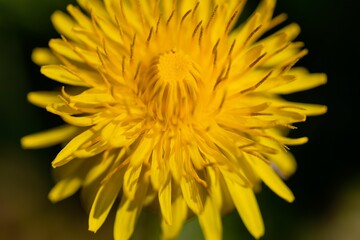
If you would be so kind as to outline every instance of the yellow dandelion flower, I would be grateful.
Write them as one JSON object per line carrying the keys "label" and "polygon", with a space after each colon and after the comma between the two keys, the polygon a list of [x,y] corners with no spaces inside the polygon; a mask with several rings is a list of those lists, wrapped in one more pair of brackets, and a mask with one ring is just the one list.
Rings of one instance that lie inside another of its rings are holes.
{"label": "yellow dandelion flower", "polygon": [[[264,227],[255,194],[263,182],[278,195],[291,203],[295,198],[282,179],[291,175],[297,167],[294,158],[287,150],[287,146],[305,144],[307,137],[292,139],[286,137],[287,130],[295,128],[294,123],[305,121],[306,117],[326,113],[326,106],[283,100],[282,95],[309,89],[326,83],[326,74],[312,73],[294,64],[307,53],[302,43],[295,40],[300,30],[298,25],[293,23],[283,27],[278,27],[286,18],[285,13],[274,17],[275,0],[263,0],[248,19],[238,26],[237,22],[246,1],[230,0],[153,0],[136,1],[118,0],[78,0],[79,7],[68,5],[68,14],[56,10],[51,19],[61,38],[51,40],[48,48],[34,49],[33,60],[40,65],[44,75],[64,85],[59,92],[31,92],[28,96],[29,101],[62,118],[66,125],[40,133],[23,137],[22,142],[23,148],[34,148],[65,144],[52,163],[59,180],[48,196],[54,202],[64,199],[81,189],[81,195],[89,212],[89,230],[95,232],[101,227],[115,202],[119,198],[114,226],[114,239],[129,239],[133,232],[137,219],[143,208],[156,209],[161,217],[162,238],[167,239],[175,238],[188,218],[196,215],[206,239],[221,239],[222,233],[221,215],[235,208],[250,232],[256,239],[264,235]],[[277,27],[273,34],[264,34]]]}

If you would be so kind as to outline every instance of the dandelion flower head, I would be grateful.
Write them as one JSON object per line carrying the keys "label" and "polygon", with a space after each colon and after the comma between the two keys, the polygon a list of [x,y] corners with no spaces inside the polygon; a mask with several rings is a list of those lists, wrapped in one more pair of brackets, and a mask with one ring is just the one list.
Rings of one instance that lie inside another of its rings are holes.
{"label": "dandelion flower head", "polygon": [[294,158],[288,150],[288,146],[304,144],[308,138],[287,138],[286,134],[296,123],[305,121],[307,116],[326,113],[326,106],[288,101],[281,96],[313,88],[326,83],[326,74],[312,73],[296,64],[307,52],[302,43],[295,40],[301,30],[296,23],[280,26],[286,19],[286,14],[274,16],[275,0],[263,0],[246,20],[237,24],[246,1],[230,0],[102,0],[77,0],[79,6],[69,5],[66,13],[56,10],[51,19],[61,38],[49,40],[49,48],[36,48],[33,53],[33,61],[41,66],[41,73],[63,85],[58,91],[29,92],[28,101],[62,118],[65,125],[24,137],[22,141],[23,148],[37,148],[64,144],[52,163],[58,181],[49,194],[50,201],[57,202],[81,190],[85,208],[89,210],[89,230],[95,232],[101,227],[112,208],[116,208],[114,227],[114,239],[129,239],[132,235],[138,218],[145,207],[159,213],[163,239],[175,239],[188,217],[197,217],[206,239],[222,239],[221,215],[235,208],[249,231],[256,239],[264,235],[264,226],[255,195],[263,183],[279,196],[289,202],[294,201],[294,195],[282,180],[294,173],[296,166]]}

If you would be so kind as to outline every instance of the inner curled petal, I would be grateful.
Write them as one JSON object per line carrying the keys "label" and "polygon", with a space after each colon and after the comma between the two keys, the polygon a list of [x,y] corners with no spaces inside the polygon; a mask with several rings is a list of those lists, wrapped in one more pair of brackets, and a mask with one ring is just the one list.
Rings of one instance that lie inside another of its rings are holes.
{"label": "inner curled petal", "polygon": [[199,69],[189,56],[175,50],[172,50],[153,59],[147,71],[145,71],[139,84],[139,88],[142,99],[148,106],[148,112],[154,119],[176,125],[181,121],[184,121],[187,117],[192,115],[198,98],[198,90],[200,82],[200,73]]}

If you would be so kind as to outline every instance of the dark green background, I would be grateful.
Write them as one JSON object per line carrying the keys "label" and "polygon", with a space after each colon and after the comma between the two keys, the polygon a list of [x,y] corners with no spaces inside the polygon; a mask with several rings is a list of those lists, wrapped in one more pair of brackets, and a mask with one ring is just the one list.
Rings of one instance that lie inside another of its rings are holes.
{"label": "dark green background", "polygon": [[[359,40],[356,36],[359,31],[358,22],[358,8],[355,1],[347,0],[279,0],[276,11],[289,13],[289,22],[294,21],[301,25],[302,31],[297,40],[304,41],[310,53],[298,63],[313,72],[324,72],[328,74],[328,84],[319,88],[289,96],[290,99],[324,104],[328,105],[329,111],[325,116],[309,118],[307,122],[298,125],[299,129],[292,132],[294,136],[306,135],[311,140],[305,145],[291,148],[297,159],[299,167],[295,175],[286,182],[296,194],[296,201],[290,205],[265,188],[258,196],[266,227],[265,240],[353,240],[360,239],[360,202],[359,125],[358,121],[359,101]],[[47,200],[47,193],[53,184],[51,173],[51,161],[59,149],[55,147],[42,150],[20,150],[19,139],[24,135],[49,128],[60,123],[59,119],[52,115],[27,103],[26,96],[28,91],[52,88],[56,83],[41,76],[38,67],[31,62],[30,56],[33,47],[45,47],[50,38],[58,37],[49,20],[51,13],[57,9],[64,10],[69,0],[0,0],[0,197],[0,239],[22,240],[93,239],[112,239],[112,219],[108,220],[97,235],[87,232],[87,216],[83,210],[77,195],[54,205]],[[253,239],[247,232],[239,219],[237,212],[224,217],[224,239]],[[202,239],[197,222],[187,223],[181,236],[182,239]],[[154,230],[151,224],[144,216],[141,226]],[[248,0],[250,6],[258,1]]]}

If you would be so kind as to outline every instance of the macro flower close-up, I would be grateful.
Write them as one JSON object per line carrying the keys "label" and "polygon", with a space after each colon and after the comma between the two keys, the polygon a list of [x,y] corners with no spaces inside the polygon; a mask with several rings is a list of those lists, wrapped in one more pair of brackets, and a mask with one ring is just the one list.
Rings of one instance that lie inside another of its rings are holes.
{"label": "macro flower close-up", "polygon": [[249,232],[257,239],[264,235],[265,229],[256,194],[265,186],[288,202],[294,201],[294,195],[284,182],[296,171],[296,162],[288,147],[307,143],[307,137],[289,138],[288,131],[296,131],[296,124],[305,121],[307,117],[324,114],[327,109],[325,105],[288,101],[285,95],[311,89],[326,83],[326,74],[312,73],[296,63],[308,53],[303,43],[296,40],[301,28],[295,23],[284,24],[287,18],[286,14],[274,15],[276,0],[263,0],[247,18],[240,22],[246,1],[230,0],[173,0],[144,1],[110,0],[77,0],[79,6],[68,5],[67,12],[55,11],[50,19],[60,36],[49,41],[49,48],[35,48],[31,57],[46,77],[59,83],[56,90],[29,92],[28,99],[31,103],[61,117],[64,124],[55,128],[23,137],[21,141],[23,148],[39,148],[63,145],[52,164],[57,182],[48,195],[51,202],[58,202],[79,192],[85,209],[89,214],[88,229],[96,233],[104,223],[112,209],[116,208],[113,230],[114,239],[130,239],[142,210],[160,215],[162,239],[176,239],[187,219],[197,218],[206,239],[222,239],[222,216],[233,210],[237,211]]}

